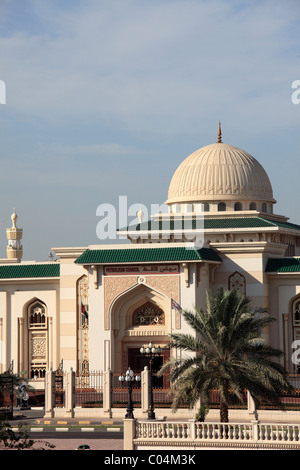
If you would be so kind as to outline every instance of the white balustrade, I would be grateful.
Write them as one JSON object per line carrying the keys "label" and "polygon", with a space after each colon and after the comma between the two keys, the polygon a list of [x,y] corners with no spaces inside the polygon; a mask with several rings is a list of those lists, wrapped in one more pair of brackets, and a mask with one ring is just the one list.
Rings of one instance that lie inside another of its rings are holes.
{"label": "white balustrade", "polygon": [[189,422],[169,421],[136,421],[136,440],[152,440],[175,442],[181,441],[198,443],[205,442],[230,442],[233,444],[241,443],[258,444],[282,443],[287,444],[291,443],[300,445],[300,425],[294,424],[262,424],[255,421],[248,423],[226,423],[204,422],[197,422],[191,419]]}

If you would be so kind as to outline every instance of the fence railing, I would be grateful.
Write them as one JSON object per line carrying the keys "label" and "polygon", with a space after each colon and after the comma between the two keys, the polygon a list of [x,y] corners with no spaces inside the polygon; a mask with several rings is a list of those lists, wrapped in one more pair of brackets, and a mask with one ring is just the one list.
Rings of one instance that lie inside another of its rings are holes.
{"label": "fence railing", "polygon": [[[118,380],[122,373],[120,372],[112,372],[111,393],[111,406],[118,408],[126,408],[128,401],[128,387],[127,382]],[[141,407],[141,381],[136,381],[132,383],[132,400],[136,409]],[[135,376],[140,375],[141,374],[135,374]]]}
{"label": "fence railing", "polygon": [[90,371],[85,373],[75,372],[75,406],[92,407],[99,407],[103,405],[103,373],[98,371]]}
{"label": "fence railing", "polygon": [[[48,385],[47,372],[45,381],[46,385],[45,398],[46,408],[65,408],[72,409],[76,407],[85,408],[100,408],[108,414],[112,410],[127,407],[129,395],[127,382],[118,380],[122,372],[101,371],[92,371],[81,373],[72,372],[72,379],[68,378],[70,373],[60,370],[53,373],[53,384],[49,389]],[[167,374],[160,377],[153,373],[152,387],[154,408],[171,409],[174,396],[169,377]],[[146,367],[140,374],[141,380],[133,383],[132,392],[132,401],[136,410],[140,409],[142,414],[146,414],[149,408],[150,399],[149,395],[150,385],[149,371]],[[287,411],[300,411],[300,374],[294,374],[289,376],[295,389],[289,394],[283,393],[281,399]],[[244,390],[242,402],[238,400],[229,389],[230,400],[228,409],[254,412],[254,408],[248,393]],[[220,408],[220,403],[218,390],[211,390],[208,408],[212,410]],[[255,410],[275,410],[280,408],[261,399]],[[191,407],[187,396],[186,402],[181,405],[182,412]],[[46,399],[46,393],[54,394],[50,401]]]}

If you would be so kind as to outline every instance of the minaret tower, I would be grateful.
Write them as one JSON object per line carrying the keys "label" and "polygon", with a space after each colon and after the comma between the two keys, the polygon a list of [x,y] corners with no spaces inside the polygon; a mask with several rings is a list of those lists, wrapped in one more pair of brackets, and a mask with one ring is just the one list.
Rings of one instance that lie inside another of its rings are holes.
{"label": "minaret tower", "polygon": [[16,225],[17,219],[18,218],[16,214],[14,208],[14,211],[12,215],[11,214],[12,226],[13,227],[6,229],[6,233],[8,242],[7,249],[7,258],[12,259],[16,259],[17,262],[21,261],[23,254],[23,249],[21,243],[21,241],[23,233],[23,229],[19,229]]}

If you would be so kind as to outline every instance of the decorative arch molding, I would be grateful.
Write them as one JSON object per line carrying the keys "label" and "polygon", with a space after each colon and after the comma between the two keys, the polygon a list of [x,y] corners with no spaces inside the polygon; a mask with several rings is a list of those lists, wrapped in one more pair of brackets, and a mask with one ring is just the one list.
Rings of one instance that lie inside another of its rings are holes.
{"label": "decorative arch molding", "polygon": [[[139,293],[144,290],[143,286],[147,286],[150,291],[159,293],[163,299],[168,299],[173,298],[176,302],[180,303],[179,292],[179,275],[166,275],[160,276],[152,275],[147,277],[143,276],[125,276],[117,279],[114,277],[106,277],[104,280],[104,329],[108,330],[113,327],[112,318],[112,312],[116,303],[125,301],[127,295],[130,296],[134,289],[138,288],[136,292]],[[145,301],[150,300],[151,302],[150,293],[144,295]],[[176,317],[175,321],[178,329],[180,326],[180,320]],[[141,305],[142,304],[138,304],[137,307]],[[160,302],[158,301],[158,307]]]}
{"label": "decorative arch molding", "polygon": [[[132,323],[132,317],[135,310],[145,304],[150,303],[165,312],[166,315],[170,310],[170,297],[163,293],[155,289],[150,285],[149,285],[143,281],[139,282],[117,296],[112,303],[109,310],[109,317],[106,324],[107,330],[109,327],[113,330],[120,330],[120,328],[128,329],[133,326]],[[165,327],[167,327],[168,321],[165,322]]]}

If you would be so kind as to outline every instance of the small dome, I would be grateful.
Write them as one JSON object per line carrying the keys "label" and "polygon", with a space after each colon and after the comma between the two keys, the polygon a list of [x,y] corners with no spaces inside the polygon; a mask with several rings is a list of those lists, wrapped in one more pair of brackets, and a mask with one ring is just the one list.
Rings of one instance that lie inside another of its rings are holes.
{"label": "small dome", "polygon": [[274,203],[272,187],[267,174],[264,169],[256,159],[245,151],[231,145],[226,144],[219,141],[219,142],[206,146],[194,152],[183,161],[177,169],[174,174],[169,187],[168,198],[166,204],[188,203],[223,200],[250,201],[253,200]]}

